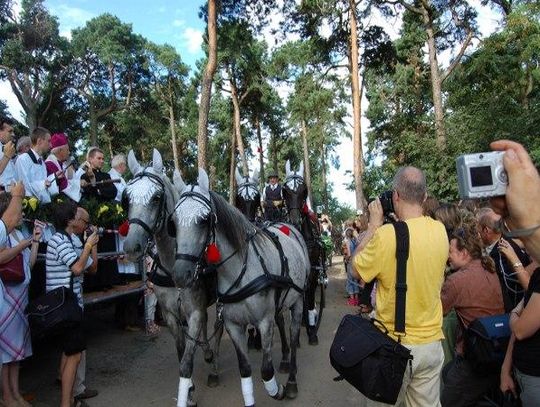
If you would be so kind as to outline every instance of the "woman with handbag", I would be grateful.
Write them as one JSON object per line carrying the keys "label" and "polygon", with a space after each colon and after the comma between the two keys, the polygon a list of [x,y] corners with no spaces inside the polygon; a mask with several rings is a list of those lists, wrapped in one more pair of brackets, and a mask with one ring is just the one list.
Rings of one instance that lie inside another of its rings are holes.
{"label": "woman with handbag", "polygon": [[[83,208],[78,208],[73,201],[66,201],[56,204],[53,208],[53,219],[56,232],[48,242],[46,258],[46,291],[48,292],[62,286],[71,287],[77,299],[82,312],[83,305],[82,288],[82,275],[85,270],[95,271],[97,264],[97,258],[96,245],[99,239],[95,227],[83,245],[77,236],[83,234],[87,229],[90,223],[88,214]],[[63,351],[61,365],[61,386],[62,390],[60,407],[69,407],[87,405],[82,400],[73,398],[73,388],[78,367],[82,353],[86,348],[86,342],[81,324],[64,329],[61,333],[60,342]]]}
{"label": "woman with handbag", "polygon": [[[41,236],[41,230],[40,226],[34,226],[33,236],[29,239],[25,239],[20,231],[14,229],[8,236],[7,246],[0,249],[0,277],[3,283],[0,288],[3,292],[4,303],[0,310],[0,351],[2,366],[3,405],[7,407],[18,407],[31,406],[22,397],[19,390],[19,362],[32,354],[29,326],[24,310],[28,302],[28,288],[31,276],[30,271],[36,260],[39,240]],[[0,196],[0,216],[3,215],[11,200],[11,195],[3,192]]]}

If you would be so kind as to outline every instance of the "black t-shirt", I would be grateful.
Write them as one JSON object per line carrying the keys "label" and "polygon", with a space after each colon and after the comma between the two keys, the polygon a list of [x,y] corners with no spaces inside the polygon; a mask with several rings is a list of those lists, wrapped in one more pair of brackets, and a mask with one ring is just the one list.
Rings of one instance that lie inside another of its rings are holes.
{"label": "black t-shirt", "polygon": [[[515,367],[521,372],[527,375],[534,376],[540,376],[540,329],[530,337],[520,341],[516,340],[513,353],[513,362]],[[531,277],[528,288],[524,296],[524,305],[527,305],[533,293],[540,293],[540,268],[537,268]]]}

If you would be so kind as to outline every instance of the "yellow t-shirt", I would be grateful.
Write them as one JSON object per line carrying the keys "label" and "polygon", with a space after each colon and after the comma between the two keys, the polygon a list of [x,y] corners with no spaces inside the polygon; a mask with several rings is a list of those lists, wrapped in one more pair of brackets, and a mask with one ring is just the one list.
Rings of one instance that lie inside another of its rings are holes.
{"label": "yellow t-shirt", "polygon": [[[443,314],[440,294],[444,278],[445,265],[448,255],[449,245],[446,232],[443,224],[428,217],[418,217],[406,221],[409,230],[410,240],[409,258],[407,262],[406,323],[406,336],[402,337],[402,343],[414,345],[428,343],[444,338],[442,331],[442,322]],[[393,337],[395,313],[396,254],[396,242],[394,229],[392,225],[383,225],[376,232],[371,240],[363,250],[356,255],[353,262],[355,269],[366,283],[377,279],[376,300],[376,318],[383,322]]]}

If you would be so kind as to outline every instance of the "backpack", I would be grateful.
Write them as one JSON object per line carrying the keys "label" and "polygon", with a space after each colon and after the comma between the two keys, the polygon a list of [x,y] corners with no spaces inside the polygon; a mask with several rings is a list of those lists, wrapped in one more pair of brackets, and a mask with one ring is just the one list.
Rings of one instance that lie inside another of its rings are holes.
{"label": "backpack", "polygon": [[509,322],[509,314],[500,314],[502,315],[489,316],[478,318],[471,322],[464,332],[464,358],[468,361],[475,372],[481,374],[485,374],[500,370],[505,356],[511,333]]}

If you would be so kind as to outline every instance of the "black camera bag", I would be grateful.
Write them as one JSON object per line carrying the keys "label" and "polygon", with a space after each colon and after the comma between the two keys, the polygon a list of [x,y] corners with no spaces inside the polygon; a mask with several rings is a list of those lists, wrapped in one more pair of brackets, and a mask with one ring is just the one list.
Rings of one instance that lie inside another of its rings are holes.
{"label": "black camera bag", "polygon": [[83,310],[79,305],[77,298],[73,291],[73,275],[71,275],[70,288],[64,286],[58,287],[42,295],[27,305],[25,312],[27,314],[30,327],[32,334],[37,337],[42,337],[50,333],[58,332],[64,329],[72,327],[81,323]]}
{"label": "black camera bag", "polygon": [[[346,380],[364,395],[372,400],[390,404],[395,404],[401,388],[407,364],[411,368],[412,356],[409,349],[388,335],[388,331],[382,323],[374,319],[366,319],[359,315],[345,315],[338,328],[330,350],[330,362],[340,375],[334,380]],[[406,222],[393,223],[396,234],[397,277],[396,282],[396,315],[394,328],[395,334],[400,333],[399,338],[405,334],[406,265],[409,251],[409,236]],[[379,329],[376,324],[383,328],[384,332]]]}

